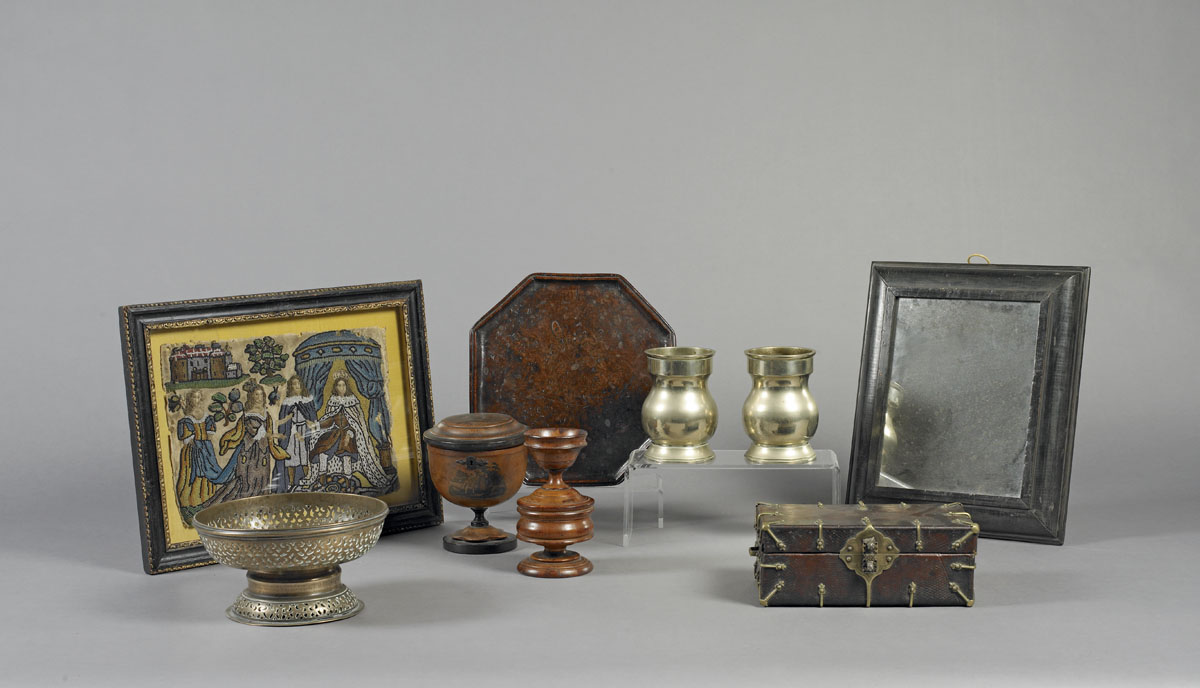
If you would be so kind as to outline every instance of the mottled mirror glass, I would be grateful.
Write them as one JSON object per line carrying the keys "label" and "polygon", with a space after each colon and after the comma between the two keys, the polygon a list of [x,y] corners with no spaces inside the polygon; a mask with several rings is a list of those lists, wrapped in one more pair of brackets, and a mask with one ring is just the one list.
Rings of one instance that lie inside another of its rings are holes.
{"label": "mottled mirror glass", "polygon": [[1027,457],[1040,304],[1036,302],[900,298],[897,304],[894,341],[878,486],[1015,498],[1020,496]]}

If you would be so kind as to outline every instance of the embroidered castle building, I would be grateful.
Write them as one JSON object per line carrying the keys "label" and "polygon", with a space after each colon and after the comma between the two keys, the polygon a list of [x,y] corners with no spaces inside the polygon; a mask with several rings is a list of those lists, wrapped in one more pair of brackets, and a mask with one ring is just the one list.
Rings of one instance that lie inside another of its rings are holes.
{"label": "embroidered castle building", "polygon": [[223,347],[215,341],[210,344],[174,347],[169,357],[171,381],[177,383],[199,380],[234,379],[241,377],[241,365],[233,360],[232,354],[227,347]]}

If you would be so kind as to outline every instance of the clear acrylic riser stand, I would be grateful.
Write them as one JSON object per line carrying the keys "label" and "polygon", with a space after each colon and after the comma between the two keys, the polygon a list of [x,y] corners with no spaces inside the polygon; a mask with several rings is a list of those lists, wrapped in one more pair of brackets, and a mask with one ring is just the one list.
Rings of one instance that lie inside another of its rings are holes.
{"label": "clear acrylic riser stand", "polygon": [[[813,479],[822,471],[827,472],[830,486],[830,504],[840,504],[840,466],[836,454],[831,450],[816,450],[816,459],[807,463],[786,464],[782,463],[754,463],[745,459],[744,450],[714,450],[715,460],[705,463],[654,463],[644,460],[646,444],[633,452],[623,470],[625,478],[621,484],[624,492],[622,546],[628,546],[632,536],[633,524],[632,502],[634,492],[657,492],[657,527],[664,528],[664,496],[663,481],[664,475],[686,471],[768,471],[779,472],[779,479],[784,480],[795,478],[799,480]],[[653,477],[653,487],[638,487],[633,484],[648,475]]]}
{"label": "clear acrylic riser stand", "polygon": [[[743,450],[715,450],[715,460],[700,464],[674,463],[659,464],[645,461],[643,457],[648,441],[633,452],[619,474],[624,476],[623,481],[615,487],[580,486],[580,490],[587,494],[596,489],[621,489],[623,493],[623,521],[622,546],[629,546],[633,529],[633,494],[638,493],[657,493],[657,528],[664,528],[664,476],[687,471],[730,471],[777,472],[780,480],[795,479],[799,482],[819,479],[821,472],[827,472],[830,489],[829,504],[840,504],[840,464],[833,450],[816,450],[816,457],[812,462],[800,464],[759,464],[746,461]],[[515,500],[532,492],[537,486],[523,485],[517,495],[511,500],[488,511],[488,517],[507,518],[517,517]]]}

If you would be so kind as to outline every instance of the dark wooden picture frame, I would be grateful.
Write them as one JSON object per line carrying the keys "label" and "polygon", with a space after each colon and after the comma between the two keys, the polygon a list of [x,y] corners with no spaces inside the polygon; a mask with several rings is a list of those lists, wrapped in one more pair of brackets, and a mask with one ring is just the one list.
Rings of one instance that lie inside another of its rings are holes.
{"label": "dark wooden picture frame", "polygon": [[[872,264],[850,463],[848,502],[961,502],[980,526],[982,536],[1062,545],[1064,538],[1090,274],[1089,267],[876,262]],[[1030,421],[1025,438],[1024,470],[1019,498],[879,485],[888,396],[894,365],[898,304],[905,298],[1029,302],[1037,303],[1038,321],[1034,357]]]}
{"label": "dark wooden picture frame", "polygon": [[[433,414],[422,287],[420,280],[356,286],[123,306],[119,312],[144,570],[151,575],[214,563],[199,541],[168,544],[166,504],[170,488],[163,485],[160,433],[171,430],[157,421],[167,415],[158,405],[178,403],[178,398],[165,399],[165,376],[175,383],[174,352],[170,367],[163,366],[152,349],[152,334],[172,328],[198,328],[230,326],[267,327],[295,318],[309,318],[306,322],[376,313],[382,321],[395,323],[395,336],[400,343],[395,353],[408,375],[397,384],[403,385],[407,399],[386,398],[378,386],[392,389],[390,364],[385,369],[383,346],[372,353],[379,361],[373,372],[363,372],[359,364],[351,366],[348,358],[338,359],[331,366],[342,365],[346,387],[333,386],[333,390],[346,390],[353,374],[358,395],[370,393],[369,421],[375,434],[385,421],[388,434],[381,435],[391,448],[393,409],[403,409],[405,417],[404,438],[411,470],[406,479],[412,499],[392,505],[382,531],[386,534],[441,524],[442,502],[432,485],[422,433],[432,425]],[[292,390],[291,380],[280,386],[281,377],[259,379],[250,376],[247,385],[261,389],[276,382],[276,400],[279,386]],[[231,363],[227,376],[240,383],[249,369],[243,363]],[[345,329],[332,334],[349,336],[351,342],[375,343]],[[301,377],[301,357],[310,355],[294,349],[295,378]],[[163,375],[157,395],[152,382],[155,374]],[[176,501],[174,515],[178,520],[183,510]],[[328,365],[323,370],[322,384],[330,377]],[[372,349],[363,346],[356,355],[361,357]],[[372,384],[377,385],[374,392],[361,391]],[[375,401],[389,400],[376,410]],[[258,374],[277,372],[266,367]],[[247,388],[247,405],[252,392]],[[325,491],[338,489],[327,485]]]}

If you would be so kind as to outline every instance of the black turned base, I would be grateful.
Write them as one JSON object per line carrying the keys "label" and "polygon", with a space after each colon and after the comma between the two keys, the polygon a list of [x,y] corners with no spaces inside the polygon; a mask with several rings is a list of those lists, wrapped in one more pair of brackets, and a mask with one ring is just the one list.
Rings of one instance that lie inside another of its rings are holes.
{"label": "black turned base", "polygon": [[513,535],[509,534],[503,539],[474,542],[454,539],[453,535],[446,535],[443,539],[443,546],[446,551],[461,554],[491,554],[511,551],[517,547],[517,538]]}

